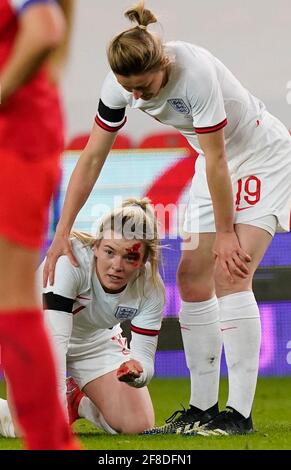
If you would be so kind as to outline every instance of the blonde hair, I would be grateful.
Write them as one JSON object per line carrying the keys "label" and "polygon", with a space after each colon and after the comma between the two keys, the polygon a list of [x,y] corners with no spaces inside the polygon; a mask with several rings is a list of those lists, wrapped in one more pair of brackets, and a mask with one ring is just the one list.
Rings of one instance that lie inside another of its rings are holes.
{"label": "blonde hair", "polygon": [[160,246],[157,221],[151,201],[147,198],[140,199],[130,198],[124,201],[121,207],[114,210],[102,218],[99,226],[96,238],[84,232],[71,231],[71,236],[81,241],[84,245],[92,247],[96,244],[98,245],[103,238],[105,232],[109,230],[126,239],[142,240],[145,247],[144,262],[148,261],[150,264],[152,281],[155,286],[164,289],[159,273],[159,256]]}
{"label": "blonde hair", "polygon": [[162,69],[168,64],[168,60],[161,38],[156,35],[151,33],[147,30],[147,26],[153,23],[157,22],[157,18],[150,10],[146,9],[143,0],[136,5],[126,11],[124,15],[132,22],[136,22],[138,26],[125,30],[114,38],[109,45],[107,52],[108,60],[111,68],[114,73],[124,76],[137,75],[151,71],[157,71]]}

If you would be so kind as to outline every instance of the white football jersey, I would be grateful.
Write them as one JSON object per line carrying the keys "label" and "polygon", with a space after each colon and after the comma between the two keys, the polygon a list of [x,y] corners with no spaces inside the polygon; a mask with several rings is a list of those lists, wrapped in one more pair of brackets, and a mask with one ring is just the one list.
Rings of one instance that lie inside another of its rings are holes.
{"label": "white football jersey", "polygon": [[162,123],[172,126],[182,133],[197,152],[203,153],[199,145],[197,134],[213,132],[224,127],[227,158],[229,162],[245,149],[249,144],[255,130],[263,117],[265,107],[263,103],[248,92],[228,69],[208,51],[200,47],[181,41],[167,43],[165,47],[168,55],[173,61],[168,81],[157,97],[147,101],[141,99],[135,100],[132,93],[125,90],[118,82],[112,71],[108,74],[103,85],[96,122],[106,130],[114,132],[122,127],[126,123],[125,108],[127,107],[139,109]]}

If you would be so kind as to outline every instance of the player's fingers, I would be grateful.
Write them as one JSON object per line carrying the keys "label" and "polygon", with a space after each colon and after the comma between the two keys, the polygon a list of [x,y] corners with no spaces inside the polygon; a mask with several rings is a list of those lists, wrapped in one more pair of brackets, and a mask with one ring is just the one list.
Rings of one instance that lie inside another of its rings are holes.
{"label": "player's fingers", "polygon": [[240,258],[243,261],[247,262],[251,262],[252,259],[250,255],[241,248],[238,248],[237,253],[237,254]]}
{"label": "player's fingers", "polygon": [[56,263],[55,261],[51,261],[49,265],[49,281],[50,285],[53,285],[54,284],[54,280],[55,268]]}
{"label": "player's fingers", "polygon": [[49,276],[49,272],[48,265],[46,262],[44,267],[43,274],[43,288],[46,288]]}
{"label": "player's fingers", "polygon": [[223,260],[220,260],[220,264],[227,281],[231,283],[235,282],[234,281],[234,280],[229,269],[227,262]]}
{"label": "player's fingers", "polygon": [[48,252],[47,259],[46,257],[43,273],[43,288],[45,288],[47,286],[48,280],[51,286],[54,282],[54,274],[55,266],[55,262],[49,253]]}
{"label": "player's fingers", "polygon": [[132,369],[128,371],[128,375],[129,375],[135,378],[138,377],[139,377],[140,373],[141,372],[139,372],[134,369]]}
{"label": "player's fingers", "polygon": [[234,253],[232,257],[234,263],[236,267],[239,271],[245,275],[245,278],[249,273],[249,271],[248,266],[244,263],[243,263],[241,259],[238,255]]}
{"label": "player's fingers", "polygon": [[140,371],[136,369],[131,369],[130,372],[130,374],[134,376],[135,378],[140,376],[140,375],[142,371]]}
{"label": "player's fingers", "polygon": [[134,360],[133,364],[132,365],[132,369],[130,369],[134,371],[139,374],[143,372],[143,368],[139,361]]}
{"label": "player's fingers", "polygon": [[237,276],[241,278],[247,278],[247,276],[236,264],[233,259],[229,259],[227,262],[229,269],[229,270],[233,276],[234,275]]}
{"label": "player's fingers", "polygon": [[69,260],[73,266],[78,267],[79,267],[79,264],[77,260],[73,254],[72,250],[68,250],[66,253],[67,257],[68,255]]}

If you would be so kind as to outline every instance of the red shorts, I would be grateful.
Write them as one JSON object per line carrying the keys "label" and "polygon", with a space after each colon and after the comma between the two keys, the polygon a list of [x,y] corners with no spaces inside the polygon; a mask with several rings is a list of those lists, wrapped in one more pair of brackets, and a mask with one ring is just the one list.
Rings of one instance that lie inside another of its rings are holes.
{"label": "red shorts", "polygon": [[37,160],[29,160],[22,155],[2,150],[0,152],[0,235],[12,241],[30,248],[41,248],[47,227],[48,211],[52,195],[56,188],[60,177],[59,155],[55,155]]}

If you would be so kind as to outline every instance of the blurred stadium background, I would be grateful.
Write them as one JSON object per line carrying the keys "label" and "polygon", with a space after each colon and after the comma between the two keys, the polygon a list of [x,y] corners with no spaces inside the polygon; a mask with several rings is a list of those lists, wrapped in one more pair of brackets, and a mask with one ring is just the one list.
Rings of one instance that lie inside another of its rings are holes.
{"label": "blurred stadium background", "polygon": [[[202,3],[185,0],[148,0],[147,4],[158,16],[162,24],[153,28],[167,40],[184,40],[204,46],[220,58],[251,92],[263,100],[271,113],[280,118],[291,130],[291,111],[290,30],[291,4],[289,0],[236,0],[206,0]],[[75,228],[94,233],[94,224],[107,208],[119,203],[121,198],[149,195],[154,203],[175,204],[182,206],[187,202],[187,192],[197,156],[178,135],[141,113],[128,110],[128,121],[105,165],[101,176],[92,193],[88,202],[78,216]],[[55,197],[51,208],[49,229],[44,253],[52,238],[59,215],[70,174],[87,139],[96,112],[101,84],[108,70],[106,56],[106,45],[114,34],[129,26],[121,13],[134,2],[130,0],[109,0],[105,2],[93,0],[76,0],[77,7],[70,58],[62,85],[67,123],[67,147],[62,160],[63,175],[59,192]],[[287,402],[281,395],[290,385],[291,363],[291,234],[277,234],[256,275],[254,287],[261,311],[263,337],[260,365],[260,376],[278,377],[277,381],[264,382],[264,390],[259,388],[256,402],[264,432],[268,432],[268,423],[278,419],[283,424]],[[177,385],[168,386],[166,393],[173,401],[159,401],[161,382],[153,383],[154,402],[159,413],[157,419],[160,424],[173,411],[177,400],[181,398],[187,405],[186,381],[180,382],[188,375],[183,352],[177,318],[180,302],[175,280],[175,275],[180,253],[180,238],[173,235],[177,226],[176,214],[171,214],[165,226],[166,236],[164,241],[162,274],[167,288],[167,301],[163,326],[156,361],[156,376],[160,378],[177,377]],[[158,445],[147,442],[147,448],[172,448],[163,443]],[[273,395],[275,390],[276,397],[264,407],[264,399]],[[286,428],[282,429],[276,448],[280,447]],[[127,443],[116,444],[117,448],[131,446],[132,440]],[[272,416],[264,413],[271,406],[274,412]],[[176,448],[193,448],[184,444],[178,445],[176,440]],[[112,441],[103,448],[115,448]],[[279,376],[285,376],[284,382],[280,381]],[[224,361],[221,370],[226,373]]]}

